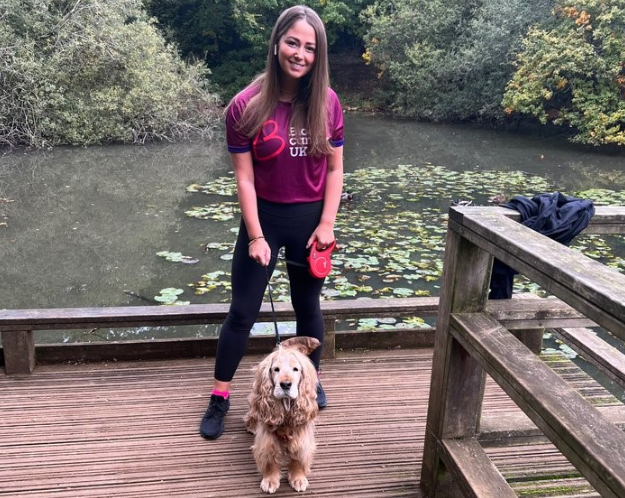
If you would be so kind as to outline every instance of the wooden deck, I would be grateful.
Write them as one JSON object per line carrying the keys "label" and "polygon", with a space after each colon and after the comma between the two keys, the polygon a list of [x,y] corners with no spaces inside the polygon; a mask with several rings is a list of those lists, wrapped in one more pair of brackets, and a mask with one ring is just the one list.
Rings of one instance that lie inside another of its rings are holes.
{"label": "wooden deck", "polygon": [[[245,432],[242,421],[251,379],[251,367],[260,357],[246,357],[235,378],[231,410],[227,417],[227,431],[218,441],[206,441],[198,435],[198,422],[206,406],[214,359],[47,365],[39,366],[32,375],[17,377],[0,375],[0,497],[59,498],[104,497],[265,497],[259,488],[259,477],[249,448],[253,437]],[[423,497],[419,485],[432,357],[432,349],[400,350],[339,353],[335,360],[323,362],[323,380],[330,406],[319,414],[317,428],[318,451],[307,495],[334,497]],[[506,448],[488,445],[485,451],[520,496],[599,497],[550,442],[525,438]],[[597,405],[621,406],[598,385],[566,360],[550,365]],[[496,419],[521,412],[494,382],[489,379],[486,389],[483,420]],[[294,496],[285,479],[275,496]]]}

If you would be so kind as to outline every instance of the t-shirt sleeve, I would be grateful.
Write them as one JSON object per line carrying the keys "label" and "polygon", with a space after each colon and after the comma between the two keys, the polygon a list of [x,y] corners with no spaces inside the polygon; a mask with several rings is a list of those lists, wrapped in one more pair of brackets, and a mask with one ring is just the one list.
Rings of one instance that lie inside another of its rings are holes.
{"label": "t-shirt sleeve", "polygon": [[330,124],[331,126],[329,142],[334,147],[342,147],[344,142],[343,127],[343,113],[341,105],[337,95],[332,90],[331,95],[331,103],[330,107],[332,115]]}
{"label": "t-shirt sleeve", "polygon": [[226,135],[228,150],[231,153],[243,153],[251,150],[251,139],[244,134],[238,127],[237,124],[245,108],[245,104],[239,94],[232,101],[228,107],[226,114]]}

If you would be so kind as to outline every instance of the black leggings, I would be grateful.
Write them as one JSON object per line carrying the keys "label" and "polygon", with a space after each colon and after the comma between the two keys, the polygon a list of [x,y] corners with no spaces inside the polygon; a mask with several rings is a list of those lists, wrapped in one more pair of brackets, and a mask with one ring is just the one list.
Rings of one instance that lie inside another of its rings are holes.
{"label": "black leggings", "polygon": [[[250,331],[257,318],[267,285],[267,269],[259,265],[249,257],[248,247],[249,237],[242,221],[235,247],[231,273],[232,297],[229,312],[222,326],[218,343],[215,367],[215,379],[224,382],[231,381],[246,350]],[[280,247],[284,247],[286,259],[305,265],[307,255],[306,242],[318,225],[323,205],[322,201],[302,204],[278,204],[258,199],[258,205],[260,224],[272,255],[268,270],[271,276],[276,264],[276,256]],[[296,335],[314,337],[323,343],[324,327],[319,298],[324,280],[311,277],[307,268],[287,263],[291,294],[291,301],[296,315]],[[318,371],[322,347],[321,346],[309,356]]]}

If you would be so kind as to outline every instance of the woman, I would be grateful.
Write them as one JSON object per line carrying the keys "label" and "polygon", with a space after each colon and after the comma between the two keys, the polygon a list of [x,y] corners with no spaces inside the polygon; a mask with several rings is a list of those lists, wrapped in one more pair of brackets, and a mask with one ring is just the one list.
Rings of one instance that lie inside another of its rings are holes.
{"label": "woman", "polygon": [[[224,417],[230,406],[229,394],[231,381],[245,352],[249,335],[261,305],[268,278],[275,266],[278,250],[284,246],[287,259],[302,265],[287,264],[292,304],[296,315],[297,335],[314,337],[323,342],[324,329],[319,300],[323,279],[313,278],[305,267],[307,252],[313,243],[322,249],[334,242],[334,223],[339,206],[343,180],[343,123],[342,110],[337,96],[329,87],[329,77],[326,34],[322,21],[311,8],[296,5],[284,11],[278,19],[271,34],[265,71],[231,100],[226,112],[227,143],[236,180],[242,220],[232,262],[232,299],[229,313],[222,326],[216,356],[214,383],[209,405],[200,425],[200,433],[204,438],[217,439],[224,431]],[[319,373],[321,347],[309,356]],[[326,404],[325,393],[318,382],[318,405],[323,408]]]}

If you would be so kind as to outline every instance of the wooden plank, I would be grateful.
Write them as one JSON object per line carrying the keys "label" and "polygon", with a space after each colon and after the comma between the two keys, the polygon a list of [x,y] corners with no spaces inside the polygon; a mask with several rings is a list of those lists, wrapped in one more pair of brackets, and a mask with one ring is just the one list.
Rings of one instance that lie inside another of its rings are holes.
{"label": "wooden plank", "polygon": [[1,335],[2,339],[4,366],[7,375],[28,374],[32,372],[36,363],[34,339],[32,330],[21,330],[9,332],[2,331]]}
{"label": "wooden plank", "polygon": [[595,214],[591,220],[587,229],[582,232],[584,234],[625,234],[625,206],[595,206]]}
{"label": "wooden plank", "polygon": [[[511,412],[492,414],[483,414],[480,421],[480,431],[477,439],[482,446],[499,446],[525,444],[537,442],[546,442],[544,435],[525,413],[520,410],[516,412]],[[611,423],[618,426],[621,430],[625,429],[625,405],[601,406],[596,407],[603,417]]]}
{"label": "wooden plank", "polygon": [[585,316],[574,308],[554,297],[539,299],[529,299],[521,298],[526,294],[514,294],[511,300],[489,300],[486,309],[488,313],[505,327],[510,330],[540,328],[569,327],[596,327],[596,323]]}
{"label": "wooden plank", "polygon": [[[42,364],[59,363],[73,361],[124,361],[215,357],[218,337],[207,337],[203,338],[176,338],[115,342],[101,342],[54,344],[36,344],[37,363]],[[382,349],[430,348],[434,343],[434,329],[429,327],[421,329],[396,329],[365,331],[335,331],[335,350]],[[275,339],[273,335],[250,337],[247,350],[247,354],[262,354],[270,351],[274,348]],[[3,356],[0,348],[0,365],[3,365]],[[327,343],[323,348],[330,348],[332,343]],[[281,337],[286,339],[292,335],[286,334]]]}
{"label": "wooden plank", "polygon": [[[0,330],[13,330],[28,323],[33,330],[52,328],[89,328],[105,325],[121,327],[131,327],[137,324],[144,325],[159,325],[164,323],[172,325],[179,325],[205,323],[217,323],[224,319],[227,314],[229,304],[212,304],[210,305],[166,306],[101,307],[97,308],[87,308],[16,310],[0,310]],[[267,313],[271,313],[267,304]]]}
{"label": "wooden plank", "polygon": [[395,316],[418,316],[427,317],[436,316],[438,311],[439,297],[416,297],[414,298],[404,298],[372,299],[368,298],[351,300],[322,301],[321,306],[324,317],[340,320],[349,317],[372,317]]}
{"label": "wooden plank", "polygon": [[437,321],[430,393],[429,399],[421,485],[428,496],[437,496],[437,488],[449,478],[440,460],[438,444],[443,438],[473,437],[477,431],[482,404],[485,375],[478,363],[454,340],[450,333],[449,313],[463,311],[470,312],[483,310],[486,304],[492,264],[492,256],[450,229],[447,234],[440,300]]}
{"label": "wooden plank", "polygon": [[[81,328],[90,325],[97,327],[120,326],[125,323],[146,326],[157,321],[159,325],[174,325],[178,323],[201,323],[209,315],[210,319],[221,319],[224,308],[219,304],[213,314],[213,305],[195,305],[187,307],[160,307],[100,308],[32,310],[5,310],[1,312],[0,327],[3,331],[22,330],[25,324],[36,329]],[[187,358],[215,355],[215,338],[173,338],[165,340],[110,342],[97,342],[57,345],[41,344],[37,346],[38,361],[49,363],[75,360],[98,361],[115,359],[122,360],[172,358]],[[595,326],[592,321],[558,299],[537,299],[530,302],[519,299],[524,295],[514,295],[512,300],[488,301],[487,310],[507,328],[512,330],[536,327]],[[397,298],[381,300],[351,300],[322,303],[325,319],[330,321],[332,316],[343,318],[357,316],[430,316],[438,307],[438,298]],[[342,349],[372,348],[377,349],[401,347],[431,347],[433,343],[432,328],[374,331],[337,331],[336,347]],[[273,347],[270,338],[251,338],[249,353],[261,353]],[[281,319],[293,318],[289,303],[276,303],[281,309]],[[261,319],[271,319],[270,309],[265,308]],[[123,313],[132,313],[125,319]],[[0,354],[0,365],[4,361]]]}
{"label": "wooden plank", "polygon": [[[27,496],[74,498],[92,496],[130,496],[134,498],[151,498],[155,496],[194,497],[266,497],[259,487],[260,479],[250,449],[253,437],[246,433],[242,421],[252,377],[251,367],[262,358],[246,356],[233,383],[232,406],[226,418],[226,433],[217,441],[204,441],[196,431],[209,391],[213,361],[117,363],[113,364],[44,366],[24,382],[5,378],[0,381],[0,496],[14,497]],[[317,418],[317,455],[314,462],[309,494],[328,497],[422,497],[418,485],[423,423],[418,421],[417,414],[424,416],[432,350],[342,354],[338,360],[324,362],[324,381],[330,404]],[[283,478],[277,496],[292,496],[293,492]],[[389,394],[381,403],[378,388]]]}
{"label": "wooden plank", "polygon": [[[233,383],[232,405],[227,417],[226,433],[217,441],[204,441],[197,433],[197,425],[206,405],[214,360],[118,362],[87,364],[43,365],[27,378],[0,377],[0,497],[61,498],[112,497],[152,498],[159,496],[182,498],[262,498],[258,474],[250,453],[251,436],[245,432],[242,419],[252,378],[252,366],[260,360],[259,356],[245,356]],[[308,494],[330,498],[357,497],[361,498],[402,497],[423,498],[419,484],[432,356],[432,349],[340,352],[335,360],[324,362],[324,384],[331,404],[317,417],[317,452]],[[548,495],[554,498],[583,498],[599,496],[551,444],[530,444],[513,447],[489,447],[485,450],[499,471],[527,496]],[[487,418],[501,416],[511,409],[520,411],[495,382],[488,379],[483,409]],[[564,372],[576,371],[580,386],[591,381],[564,357],[553,365]],[[276,496],[294,496],[284,479]],[[604,400],[607,394],[595,381],[596,396]]]}
{"label": "wooden plank", "polygon": [[393,329],[377,330],[355,331],[336,331],[336,350],[342,350],[375,349],[392,349],[390,350],[421,348],[425,347],[430,348],[434,346],[435,329],[431,327],[411,329]]}
{"label": "wooden plank", "polygon": [[449,439],[440,442],[439,449],[448,471],[450,472],[454,481],[458,483],[464,494],[464,498],[517,498],[517,494],[511,488],[477,441],[473,438],[459,440]]}
{"label": "wooden plank", "polygon": [[623,388],[625,388],[625,354],[621,353],[618,349],[612,346],[600,338],[591,330],[587,328],[554,328],[553,331],[557,336],[585,359],[597,367],[603,373],[614,381]]}
{"label": "wooden plank", "polygon": [[[209,323],[220,323],[227,315],[229,304],[214,304],[179,306],[142,306],[98,308],[41,309],[31,310],[0,310],[0,330],[22,330],[26,324],[32,330],[90,328],[107,326],[118,327],[180,325],[189,325]],[[425,297],[417,298],[362,299],[354,300],[322,301],[321,308],[325,319],[343,319],[347,317],[422,316],[436,316],[438,308],[438,298]],[[281,321],[294,320],[295,316],[291,303],[275,303],[276,318]],[[262,303],[258,321],[272,321],[272,314],[270,304]]]}
{"label": "wooden plank", "polygon": [[485,313],[455,314],[451,317],[452,333],[479,361],[482,366],[530,418],[602,495],[615,498],[625,496],[625,434],[612,424],[604,419],[598,411],[539,359],[512,337],[510,333]]}
{"label": "wooden plank", "polygon": [[[41,344],[37,345],[37,357],[39,362],[88,361],[181,358],[189,358],[215,355],[216,338],[173,338],[164,340],[109,342],[95,342],[57,345]],[[5,331],[22,330],[24,326],[15,323],[24,323],[38,329],[53,329],[70,316],[73,321],[62,325],[67,328],[81,328],[89,324],[99,327],[116,326],[125,321],[147,326],[150,322],[134,322],[142,317],[149,321],[157,317],[160,325],[170,325],[185,321],[200,323],[206,317],[205,305],[191,307],[190,313],[179,306],[173,312],[167,307],[133,307],[128,309],[134,316],[124,321],[125,308],[106,309],[34,310],[24,313],[19,310],[4,310],[0,319],[0,329]],[[539,327],[590,326],[595,324],[558,299],[539,299],[529,302],[520,299],[523,295],[514,295],[512,300],[488,301],[487,310],[508,329]],[[323,302],[324,318],[329,320],[327,310],[343,319],[348,316],[415,315],[430,316],[438,307],[438,298],[398,298],[385,300],[348,300],[335,303]],[[344,349],[370,348],[377,349],[404,347],[431,347],[433,343],[433,329],[427,328],[374,331],[337,331],[335,348]],[[261,353],[271,349],[272,339],[254,337],[250,342],[249,353]],[[277,303],[282,309],[283,317],[289,318],[289,304]],[[97,319],[97,312],[101,312],[103,323],[89,323]],[[353,311],[352,304],[358,301],[358,311]],[[218,306],[217,313],[213,318],[219,318],[221,312]],[[267,308],[265,319],[271,317],[270,312]],[[4,359],[0,354],[0,365]]]}
{"label": "wooden plank", "polygon": [[451,208],[449,226],[502,261],[540,285],[606,329],[625,340],[625,303],[622,298],[625,293],[625,276],[614,270],[505,217],[483,215],[479,216],[463,215]]}
{"label": "wooden plank", "polygon": [[[625,234],[625,206],[595,206],[595,214],[591,219],[587,228],[581,233],[586,234]],[[495,215],[504,216],[516,222],[520,222],[520,213],[513,209],[506,208],[499,206],[457,206],[452,209],[459,212],[471,215]]]}
{"label": "wooden plank", "polygon": [[[228,310],[228,305],[212,304],[180,307],[165,307],[157,306],[135,307],[53,309],[25,310],[0,310],[0,332],[10,334],[9,338],[20,337],[25,326],[35,330],[57,329],[73,329],[111,327],[115,328],[216,323],[223,320]],[[91,360],[96,361],[114,358],[128,360],[139,357],[152,359],[172,357],[195,357],[215,354],[216,346],[215,340],[209,339],[132,341],[122,343],[85,343],[70,345],[65,350],[52,346],[42,346],[38,348],[41,361]],[[381,300],[368,299],[345,301],[327,301],[322,303],[323,319],[329,332],[324,350],[324,357],[333,358],[336,347],[336,337],[334,324],[337,319],[372,316],[378,317],[393,316],[434,316],[438,307],[438,298],[423,298],[417,299],[394,298]],[[27,372],[23,362],[29,361],[34,365],[34,347],[31,343],[31,353],[24,349],[16,350],[7,360],[16,366],[8,368],[15,372]],[[396,347],[402,338],[407,340],[409,331],[401,330],[393,338],[391,334],[369,335],[377,347]],[[405,345],[432,346],[431,334],[419,329]],[[276,303],[276,318],[281,321],[296,319],[290,303]],[[271,351],[267,346],[268,339],[260,338],[252,341],[249,353]],[[274,319],[269,304],[262,304],[258,321],[268,321]],[[7,339],[6,357],[10,354],[11,341]],[[366,347],[366,343],[361,343],[357,347]],[[7,363],[3,355],[0,363]],[[340,343],[338,347],[350,347]],[[33,332],[29,332],[31,341]]]}
{"label": "wooden plank", "polygon": [[[97,328],[102,327],[121,328],[127,326],[146,326],[151,325],[166,326],[212,323],[221,323],[227,311],[222,304],[192,305],[182,307],[146,306],[103,308],[42,309],[34,310],[0,310],[0,331],[23,330],[24,326],[37,330]],[[594,327],[595,323],[570,306],[555,298],[526,301],[521,299],[515,294],[511,300],[488,300],[487,310],[508,329],[568,327]],[[437,315],[439,297],[416,297],[412,298],[371,299],[324,301],[321,305],[324,318],[338,320],[356,317],[411,316],[431,317]],[[294,313],[289,303],[276,303],[276,317],[281,321],[294,320]],[[272,319],[269,305],[262,305],[258,321],[267,321]]]}

